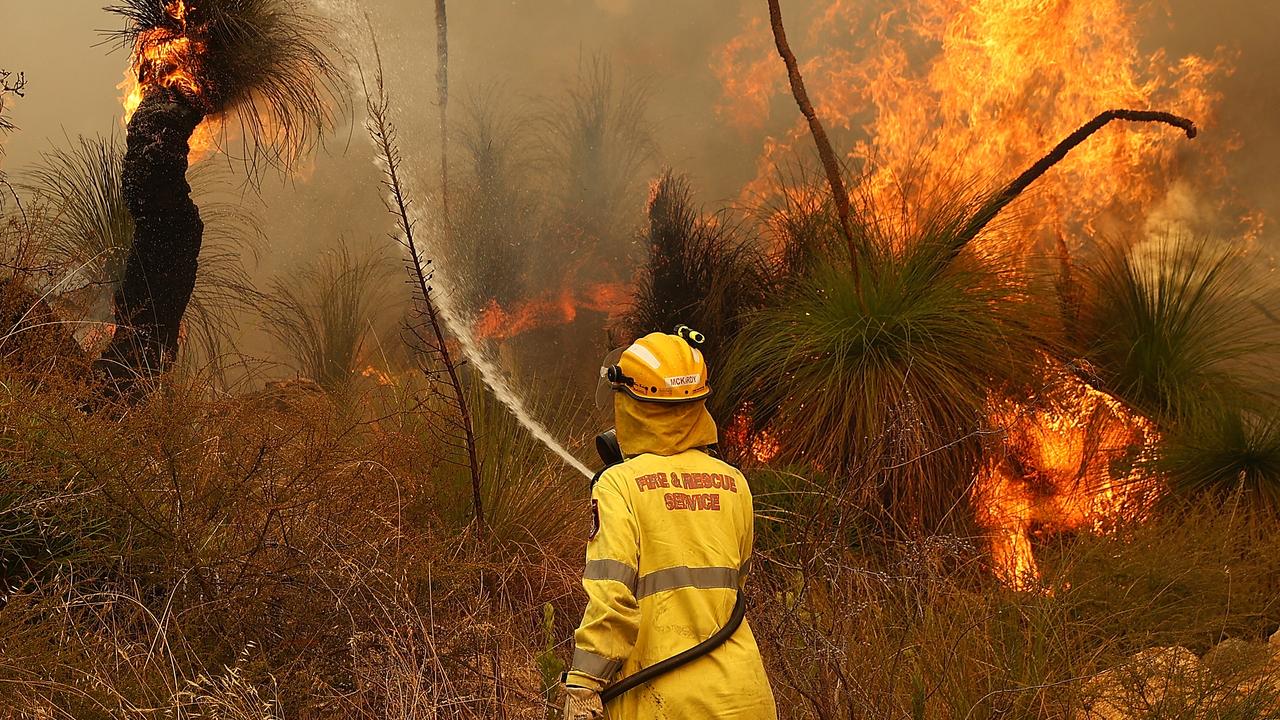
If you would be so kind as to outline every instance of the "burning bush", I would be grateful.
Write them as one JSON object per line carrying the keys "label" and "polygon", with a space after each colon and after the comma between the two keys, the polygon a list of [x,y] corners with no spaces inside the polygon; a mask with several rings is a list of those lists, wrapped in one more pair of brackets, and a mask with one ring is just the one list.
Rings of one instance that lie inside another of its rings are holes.
{"label": "burning bush", "polygon": [[[940,210],[921,219],[918,232],[909,238],[878,237],[879,252],[859,260],[860,291],[844,257],[822,256],[811,275],[796,278],[764,309],[748,315],[720,383],[743,406],[755,409],[755,428],[772,433],[782,450],[778,460],[804,462],[842,479],[860,481],[863,503],[885,510],[894,520],[916,528],[935,528],[963,498],[979,458],[988,397],[993,389],[1026,384],[1036,371],[1035,359],[1043,341],[1032,331],[1042,315],[1023,280],[998,259],[968,254],[952,262],[957,230],[972,210],[962,206]],[[864,224],[869,234],[886,225]]]}

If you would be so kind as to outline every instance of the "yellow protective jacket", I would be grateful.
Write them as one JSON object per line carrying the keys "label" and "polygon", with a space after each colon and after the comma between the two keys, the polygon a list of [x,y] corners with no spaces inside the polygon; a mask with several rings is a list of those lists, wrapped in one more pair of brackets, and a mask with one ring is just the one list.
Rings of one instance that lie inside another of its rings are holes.
{"label": "yellow protective jacket", "polygon": [[[735,468],[701,451],[716,440],[716,429],[702,402],[671,405],[638,402],[620,393],[615,398],[618,439],[629,460],[606,471],[592,489],[592,506],[597,518],[588,547],[583,584],[590,600],[575,636],[575,654],[567,683],[598,688],[681,652],[708,638],[727,622],[748,569],[753,543],[752,495],[744,476]],[[608,720],[676,720],[680,719],[775,720],[777,711],[750,625],[744,623],[728,641],[705,656],[624,694],[605,709]]]}

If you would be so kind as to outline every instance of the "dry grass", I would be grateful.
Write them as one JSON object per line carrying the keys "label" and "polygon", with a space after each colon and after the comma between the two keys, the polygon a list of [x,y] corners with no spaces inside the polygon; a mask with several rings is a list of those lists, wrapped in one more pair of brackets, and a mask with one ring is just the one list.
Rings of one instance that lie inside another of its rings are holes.
{"label": "dry grass", "polygon": [[[1221,513],[1217,506],[1202,506],[1151,521],[1114,537],[1083,535],[1040,548],[1047,565],[1043,592],[1014,592],[992,581],[977,538],[935,537],[905,543],[854,545],[832,540],[824,533],[791,526],[774,536],[793,540],[765,550],[764,577],[758,581],[752,620],[757,639],[762,639],[784,718],[1161,718],[1266,718],[1280,707],[1280,647],[1265,644],[1280,623],[1280,572],[1270,558],[1278,551],[1275,516]],[[1192,659],[1195,667],[1162,661],[1171,656]],[[1235,661],[1224,660],[1224,648],[1241,648]],[[1116,714],[1100,715],[1104,698]]]}
{"label": "dry grass", "polygon": [[[432,435],[392,431],[337,406],[323,394],[279,391],[234,399],[208,399],[199,379],[177,380],[143,405],[117,417],[107,411],[87,416],[54,392],[8,377],[0,452],[6,490],[0,497],[5,596],[0,618],[7,637],[0,692],[4,705],[54,717],[149,717],[184,711],[196,717],[267,717],[245,709],[261,706],[282,717],[384,717],[378,709],[419,681],[431,692],[414,701],[431,712],[396,717],[494,717],[495,703],[538,703],[537,681],[521,690],[538,649],[532,608],[552,597],[565,601],[573,581],[565,563],[541,561],[538,541],[563,550],[563,533],[513,544],[518,549],[481,548],[450,509],[460,488],[436,460],[442,455]],[[412,673],[405,652],[416,653],[413,668],[432,664],[443,683]],[[396,664],[407,675],[398,677],[378,662]],[[529,466],[531,478],[548,478]]]}
{"label": "dry grass", "polygon": [[[584,522],[571,509],[587,489],[553,463],[482,392],[474,392],[492,534],[481,542],[470,527],[468,479],[446,459],[407,380],[368,389],[340,407],[322,393],[277,390],[210,399],[198,378],[180,378],[128,413],[85,415],[53,388],[6,375],[1,386],[0,492],[4,593],[1,609],[0,703],[24,718],[547,718],[541,670],[565,659],[582,601],[577,586]],[[1039,546],[1049,593],[1017,593],[999,587],[986,566],[979,539],[936,537],[905,543],[879,540],[859,525],[847,501],[816,483],[777,473],[753,476],[763,516],[751,620],[764,649],[784,718],[1077,718],[1100,702],[1123,703],[1144,718],[1264,718],[1274,698],[1252,655],[1280,624],[1280,534],[1275,517],[1241,505],[1189,508],[1107,537],[1082,535]],[[1143,651],[1177,645],[1205,658],[1190,670]],[[1161,683],[1178,689],[1155,698],[1147,690]],[[1225,689],[1249,687],[1224,705]]]}

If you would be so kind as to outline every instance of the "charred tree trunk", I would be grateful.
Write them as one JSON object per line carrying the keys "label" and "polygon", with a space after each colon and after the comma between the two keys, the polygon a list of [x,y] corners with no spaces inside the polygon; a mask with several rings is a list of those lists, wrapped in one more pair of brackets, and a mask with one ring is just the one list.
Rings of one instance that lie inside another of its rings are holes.
{"label": "charred tree trunk", "polygon": [[828,181],[837,212],[841,231],[847,246],[856,284],[858,277],[857,265],[859,256],[850,224],[850,203],[843,181],[842,172],[824,128],[808,96],[796,57],[789,46],[782,20],[779,0],[768,0],[771,25],[778,52],[786,67],[793,96],[808,124]]}
{"label": "charred tree trunk", "polygon": [[150,378],[172,366],[179,348],[181,321],[194,289],[204,226],[197,208],[190,196],[191,189],[187,179],[189,140],[205,114],[177,91],[151,86],[129,124],[122,178],[124,196],[136,227],[122,282],[114,295],[116,334],[99,362],[108,379],[115,383],[115,389],[127,395],[138,380]]}

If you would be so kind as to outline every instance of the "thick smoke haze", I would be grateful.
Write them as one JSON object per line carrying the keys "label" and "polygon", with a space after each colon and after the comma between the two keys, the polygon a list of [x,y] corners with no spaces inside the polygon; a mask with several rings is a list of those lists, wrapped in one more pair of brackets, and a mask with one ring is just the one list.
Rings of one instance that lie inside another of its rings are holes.
{"label": "thick smoke haze", "polygon": [[[795,123],[794,108],[775,102],[767,125],[754,135],[729,129],[715,113],[723,90],[712,69],[722,47],[754,18],[766,16],[765,3],[728,0],[639,2],[634,0],[516,0],[505,2],[474,0],[450,6],[451,58],[455,121],[467,96],[498,86],[516,108],[556,92],[596,55],[611,59],[616,75],[647,85],[650,117],[659,137],[662,162],[690,174],[704,199],[731,200],[754,175],[761,141]],[[6,140],[5,168],[19,171],[64,136],[120,131],[119,84],[127,54],[104,42],[99,30],[113,28],[117,21],[94,2],[49,3],[10,0],[0,23],[0,65],[28,72],[30,94],[11,111],[22,132]],[[1172,0],[1141,14],[1147,52],[1163,46],[1172,58],[1192,53],[1210,57],[1221,47],[1233,54],[1234,74],[1216,83],[1223,96],[1218,131],[1238,135],[1243,150],[1231,159],[1247,203],[1260,206],[1275,202],[1264,181],[1280,159],[1280,139],[1271,131],[1280,102],[1280,88],[1270,76],[1280,57],[1273,30],[1280,26],[1280,6],[1259,0],[1232,0],[1212,4]],[[383,1],[353,3],[347,8],[368,13],[384,45],[384,55],[406,115],[402,120],[408,140],[434,144],[434,23],[432,3]],[[808,46],[798,23],[806,3],[788,3],[784,9],[797,18],[795,49],[803,60],[831,49]],[[305,182],[331,187],[341,175],[325,178],[331,161],[322,155]],[[352,148],[343,134],[328,139],[327,155],[364,154],[364,147]],[[291,209],[324,213],[304,191]],[[283,220],[290,208],[274,208],[273,219]],[[348,37],[360,38],[363,28],[346,28]]]}
{"label": "thick smoke haze", "polygon": [[[610,62],[617,83],[647,92],[647,118],[658,152],[645,169],[652,177],[664,165],[689,175],[699,199],[713,206],[738,201],[744,186],[757,176],[761,150],[767,138],[783,135],[796,124],[798,114],[786,93],[773,94],[762,126],[745,130],[731,125],[721,114],[726,92],[714,69],[726,44],[751,24],[768,18],[766,2],[737,0],[471,0],[449,4],[452,126],[459,127],[476,98],[499,96],[503,110],[523,123],[542,114],[599,58]],[[41,153],[80,134],[122,134],[119,84],[128,53],[105,43],[100,30],[114,28],[119,21],[92,2],[45,3],[32,0],[7,0],[0,14],[0,66],[28,73],[28,96],[12,107],[11,117],[21,130],[6,139],[3,168],[13,176],[39,159]],[[1230,0],[1214,3],[1167,0],[1138,11],[1143,54],[1164,48],[1170,58],[1225,53],[1235,71],[1211,83],[1221,97],[1208,131],[1238,148],[1227,156],[1228,183],[1242,205],[1280,218],[1274,181],[1280,162],[1280,139],[1275,131],[1280,95],[1273,70],[1280,65],[1280,45],[1273,40],[1280,23],[1280,5],[1262,0]],[[330,246],[340,238],[379,241],[391,227],[379,197],[378,177],[364,129],[358,74],[351,72],[353,96],[344,116],[312,163],[288,179],[268,173],[262,183],[261,198],[243,188],[244,203],[257,207],[269,241],[254,272],[264,278],[305,258],[317,245]],[[333,18],[354,59],[369,62],[367,17],[379,39],[403,144],[421,182],[429,185],[436,171],[435,41],[434,6],[428,1],[319,2]],[[818,6],[792,0],[783,8],[795,21],[792,43],[801,61],[841,49],[813,45],[802,23]],[[1261,236],[1268,245],[1274,242],[1274,220],[1267,222]],[[645,195],[639,192],[632,208],[637,223]]]}

